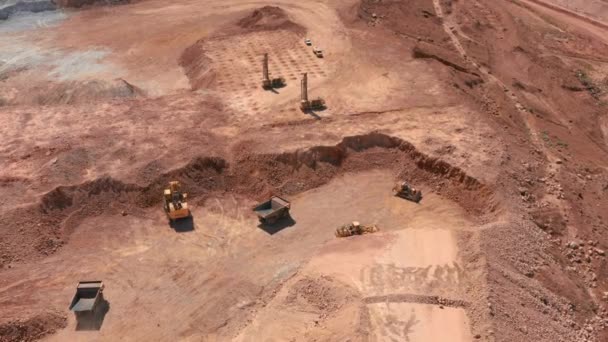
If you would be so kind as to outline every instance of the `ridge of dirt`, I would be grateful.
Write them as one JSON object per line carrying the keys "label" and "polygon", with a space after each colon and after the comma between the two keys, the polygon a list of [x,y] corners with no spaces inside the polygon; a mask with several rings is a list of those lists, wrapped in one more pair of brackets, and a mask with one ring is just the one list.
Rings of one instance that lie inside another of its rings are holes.
{"label": "ridge of dirt", "polygon": [[216,78],[216,74],[211,67],[211,60],[207,55],[205,48],[206,39],[201,39],[183,51],[182,55],[180,56],[179,63],[182,67],[186,76],[188,77],[192,91],[195,90],[207,87],[213,83]]}
{"label": "ridge of dirt", "polygon": [[58,187],[42,196],[39,204],[20,208],[2,214],[0,225],[6,233],[2,246],[2,265],[15,261],[21,261],[54,253],[66,242],[74,228],[85,218],[107,212],[118,214],[125,212],[133,212],[159,204],[161,191],[170,180],[180,180],[187,190],[192,201],[203,202],[206,197],[213,193],[229,192],[259,200],[274,194],[294,194],[320,186],[340,174],[378,168],[387,168],[393,170],[402,178],[416,184],[432,184],[433,191],[457,202],[473,216],[491,216],[497,214],[498,207],[491,189],[463,171],[438,158],[430,157],[420,152],[409,142],[380,133],[371,133],[366,135],[346,137],[336,146],[319,146],[306,149],[274,154],[239,154],[231,164],[222,158],[212,157],[198,157],[182,167],[163,174],[144,186],[125,183],[110,177],[104,177],[78,185]]}
{"label": "ridge of dirt", "polygon": [[0,106],[7,105],[70,105],[97,102],[105,101],[109,99],[124,99],[140,97],[144,95],[144,91],[138,87],[121,78],[111,80],[69,81],[61,82],[45,82],[45,84],[35,84],[29,87],[29,85],[18,91],[9,92],[7,91],[3,98],[0,94]]}
{"label": "ridge of dirt", "polygon": [[291,30],[297,32],[304,32],[305,30],[303,27],[293,22],[282,8],[274,6],[265,6],[254,10],[250,15],[244,17],[236,22],[236,26],[248,32],[257,31]]}
{"label": "ridge of dirt", "polygon": [[457,62],[453,62],[452,60],[457,60],[462,59],[456,54],[450,53],[443,49],[437,47],[431,44],[423,42],[419,42],[414,48],[412,53],[414,58],[420,58],[433,59],[458,71],[465,73],[469,73],[479,77],[478,74],[471,71],[466,67]]}
{"label": "ridge of dirt", "polygon": [[63,315],[53,312],[44,313],[35,315],[26,319],[14,320],[9,321],[0,325],[0,342],[12,342],[17,341],[26,342],[35,341],[40,339],[47,335],[52,334],[56,331],[67,326],[67,318]]}

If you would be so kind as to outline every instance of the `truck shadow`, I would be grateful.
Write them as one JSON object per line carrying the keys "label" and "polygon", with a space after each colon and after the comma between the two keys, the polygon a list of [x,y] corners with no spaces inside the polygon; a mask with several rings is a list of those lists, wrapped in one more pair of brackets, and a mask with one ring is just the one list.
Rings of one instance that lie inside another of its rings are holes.
{"label": "truck shadow", "polygon": [[277,222],[272,224],[266,223],[260,223],[257,227],[263,230],[270,235],[273,235],[284,229],[292,226],[296,224],[296,221],[290,216],[292,215],[288,215],[288,216],[281,219]]}
{"label": "truck shadow", "polygon": [[76,316],[77,323],[76,327],[76,331],[89,331],[100,330],[106,315],[110,309],[110,305],[108,301],[103,298],[93,312],[83,313]]}
{"label": "truck shadow", "polygon": [[169,221],[169,224],[172,229],[179,233],[190,232],[195,230],[194,220],[192,215],[189,215],[191,216],[181,219],[180,219],[173,221]]}

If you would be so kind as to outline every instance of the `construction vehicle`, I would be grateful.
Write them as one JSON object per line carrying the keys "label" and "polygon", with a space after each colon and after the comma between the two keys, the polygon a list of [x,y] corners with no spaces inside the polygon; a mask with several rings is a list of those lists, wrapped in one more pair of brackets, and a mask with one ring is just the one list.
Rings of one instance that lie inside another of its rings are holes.
{"label": "construction vehicle", "polygon": [[304,41],[307,46],[311,46],[312,45],[312,41],[308,38],[305,38],[305,41]]}
{"label": "construction vehicle", "polygon": [[405,182],[398,182],[393,188],[393,193],[394,195],[414,202],[419,203],[422,198],[422,192],[412,187]]}
{"label": "construction vehicle", "polygon": [[357,221],[353,221],[353,222],[342,226],[337,229],[335,233],[336,237],[347,237],[355,235],[360,235],[372,233],[376,232],[380,229],[375,225],[368,226],[362,225]]}
{"label": "construction vehicle", "polygon": [[268,90],[285,86],[286,82],[285,78],[281,77],[274,78],[270,78],[268,62],[268,54],[265,52],[263,60],[263,76],[262,85],[263,89]]}
{"label": "construction vehicle", "polygon": [[324,56],[323,54],[323,50],[322,49],[318,47],[314,47],[313,49],[313,53],[319,58],[323,58]]}
{"label": "construction vehicle", "polygon": [[303,112],[307,112],[311,110],[324,110],[326,107],[325,100],[318,98],[311,100],[308,99],[308,93],[307,84],[308,86],[307,77],[307,73],[303,73],[301,83],[301,96],[300,107]]}
{"label": "construction vehicle", "polygon": [[291,205],[289,201],[277,196],[273,196],[272,198],[264,202],[259,204],[253,208],[253,210],[259,218],[260,223],[265,224],[273,224],[280,220],[280,219],[288,216]]}
{"label": "construction vehicle", "polygon": [[173,221],[178,219],[190,217],[191,214],[188,205],[186,201],[187,197],[187,193],[181,192],[181,186],[180,182],[176,181],[169,182],[169,188],[164,189],[163,203],[164,201],[164,209],[170,221]]}
{"label": "construction vehicle", "polygon": [[75,294],[69,307],[70,310],[74,312],[77,318],[83,316],[96,313],[95,311],[99,304],[103,299],[103,293],[104,285],[102,281],[80,281],[77,286]]}

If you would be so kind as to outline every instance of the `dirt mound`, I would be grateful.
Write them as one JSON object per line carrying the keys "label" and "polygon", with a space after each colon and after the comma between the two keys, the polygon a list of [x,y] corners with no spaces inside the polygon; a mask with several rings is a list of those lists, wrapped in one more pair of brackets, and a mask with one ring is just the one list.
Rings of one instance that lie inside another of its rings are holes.
{"label": "dirt mound", "polygon": [[159,200],[159,195],[166,186],[168,182],[175,179],[179,180],[188,191],[190,197],[194,198],[206,195],[214,191],[229,191],[231,188],[230,181],[226,177],[229,172],[228,169],[229,165],[224,159],[215,157],[198,157],[191,161],[185,166],[161,175],[140,191],[137,201],[138,205],[145,207],[158,204]]}
{"label": "dirt mound", "polygon": [[99,179],[75,186],[61,186],[44,195],[41,199],[40,209],[43,213],[48,214],[54,211],[68,209],[75,205],[86,203],[91,197],[103,195],[113,197],[119,197],[141,189],[135,185],[126,184],[109,177],[104,177]]}
{"label": "dirt mound", "polygon": [[285,11],[279,7],[271,6],[266,6],[255,10],[249,15],[239,20],[236,24],[239,28],[248,31],[288,30],[300,32],[304,31],[303,27],[293,22]]}
{"label": "dirt mound", "polygon": [[47,335],[54,333],[56,330],[67,327],[67,318],[64,316],[57,313],[45,313],[23,320],[13,320],[6,323],[0,324],[0,342],[9,342],[20,341],[25,342],[38,340]]}
{"label": "dirt mound", "polygon": [[51,254],[65,243],[74,229],[87,217],[105,213],[117,215],[124,211],[133,212],[149,207],[159,205],[162,190],[170,180],[180,180],[194,202],[203,203],[208,196],[228,192],[259,200],[274,194],[290,195],[321,186],[340,174],[376,169],[391,169],[402,178],[416,184],[426,184],[437,193],[458,203],[473,216],[493,215],[497,208],[492,190],[460,169],[442,160],[430,157],[420,152],[410,143],[381,133],[369,134],[344,138],[339,144],[332,146],[320,146],[277,154],[246,154],[238,156],[232,164],[218,157],[197,157],[185,166],[160,175],[145,186],[124,183],[110,177],[105,177],[78,185],[59,187],[42,196],[38,205],[9,211],[1,216],[0,227],[3,232],[3,241],[0,247],[0,264]]}
{"label": "dirt mound", "polygon": [[179,64],[184,70],[184,72],[189,79],[192,90],[196,90],[202,88],[210,86],[216,78],[216,73],[211,68],[211,60],[207,56],[205,48],[205,40],[201,39],[191,46],[184,50],[179,60]]}
{"label": "dirt mound", "polygon": [[58,105],[65,104],[69,105],[95,102],[118,98],[134,98],[138,96],[145,95],[142,90],[123,79],[119,78],[111,81],[100,80],[59,82],[48,82],[44,84],[31,85],[25,85],[17,91],[7,91],[0,95],[0,105],[18,105],[22,104],[33,105]]}
{"label": "dirt mound", "polygon": [[332,278],[327,276],[317,278],[306,277],[296,282],[289,290],[289,292],[285,299],[285,303],[291,307],[295,306],[307,311],[312,309],[320,314],[320,318],[323,319],[338,311],[345,305],[352,302],[356,298],[357,294],[354,290]]}
{"label": "dirt mound", "polygon": [[98,215],[104,212],[120,214],[123,210],[131,210],[136,200],[135,191],[142,189],[134,185],[125,184],[108,177],[105,177],[78,185],[58,187],[42,196],[38,205],[18,208],[6,212],[2,216],[5,223],[0,224],[4,232],[0,245],[0,265],[10,262],[18,261],[32,257],[51,255],[66,242],[74,228],[78,226],[83,219],[87,217]]}

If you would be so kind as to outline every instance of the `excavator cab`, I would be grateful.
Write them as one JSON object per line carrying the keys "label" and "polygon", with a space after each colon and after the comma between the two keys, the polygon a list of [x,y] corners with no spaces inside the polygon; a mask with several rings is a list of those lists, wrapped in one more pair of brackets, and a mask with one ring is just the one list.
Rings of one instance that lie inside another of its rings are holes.
{"label": "excavator cab", "polygon": [[164,189],[164,194],[163,199],[164,205],[164,209],[169,219],[172,221],[183,218],[190,217],[190,211],[186,200],[187,198],[187,194],[181,191],[181,184],[177,181],[171,181],[168,188]]}

